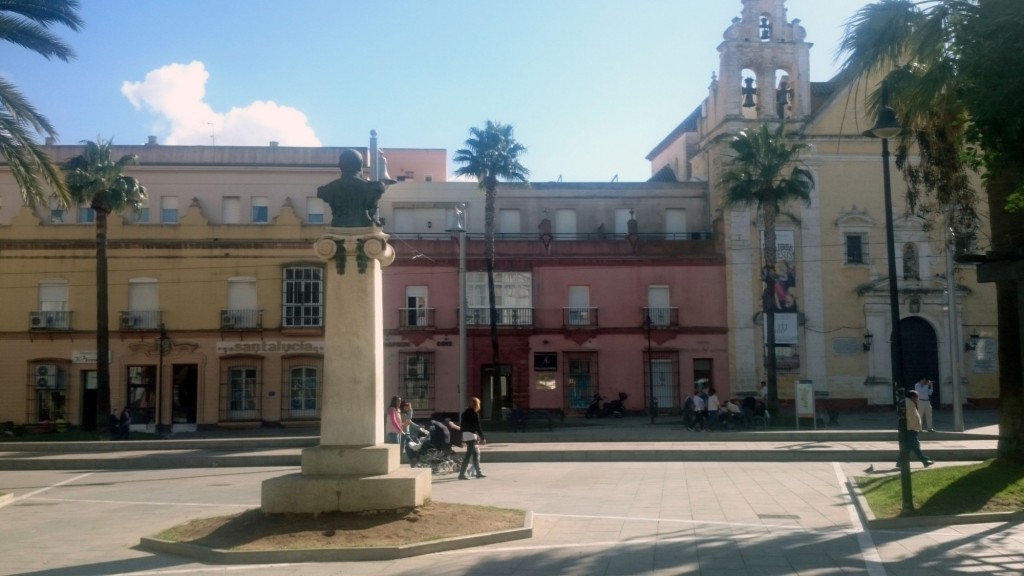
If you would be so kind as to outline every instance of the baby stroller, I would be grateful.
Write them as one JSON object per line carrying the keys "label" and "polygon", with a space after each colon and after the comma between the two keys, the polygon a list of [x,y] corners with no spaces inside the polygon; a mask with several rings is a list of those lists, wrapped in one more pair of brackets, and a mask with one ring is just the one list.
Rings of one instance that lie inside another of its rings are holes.
{"label": "baby stroller", "polygon": [[450,433],[446,424],[431,420],[429,427],[429,435],[420,441],[410,441],[406,446],[407,455],[411,466],[430,468],[434,474],[449,474],[457,472],[460,468],[461,464],[460,460],[456,458],[455,453],[451,446]]}

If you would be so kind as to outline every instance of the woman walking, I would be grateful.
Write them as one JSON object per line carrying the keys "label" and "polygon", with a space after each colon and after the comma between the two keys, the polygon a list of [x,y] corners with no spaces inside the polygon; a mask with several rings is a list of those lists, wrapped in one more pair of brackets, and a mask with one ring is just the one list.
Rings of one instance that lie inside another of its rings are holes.
{"label": "woman walking", "polygon": [[401,399],[398,395],[393,397],[385,415],[385,427],[386,431],[385,442],[389,444],[400,444],[403,433],[403,429],[401,417],[399,410]]}
{"label": "woman walking", "polygon": [[469,406],[461,415],[460,427],[462,432],[462,439],[466,447],[466,453],[461,467],[459,480],[467,480],[466,472],[471,460],[475,470],[477,479],[481,479],[486,477],[482,472],[480,466],[480,457],[478,444],[485,442],[479,417],[481,405],[479,398],[471,397]]}

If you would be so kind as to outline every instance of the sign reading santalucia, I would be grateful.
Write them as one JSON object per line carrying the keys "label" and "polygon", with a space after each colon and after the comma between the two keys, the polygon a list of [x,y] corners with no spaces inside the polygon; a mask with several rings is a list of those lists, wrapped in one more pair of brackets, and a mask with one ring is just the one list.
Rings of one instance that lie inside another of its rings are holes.
{"label": "sign reading santalucia", "polygon": [[324,341],[263,341],[259,342],[217,342],[217,354],[262,353],[323,353],[325,349]]}

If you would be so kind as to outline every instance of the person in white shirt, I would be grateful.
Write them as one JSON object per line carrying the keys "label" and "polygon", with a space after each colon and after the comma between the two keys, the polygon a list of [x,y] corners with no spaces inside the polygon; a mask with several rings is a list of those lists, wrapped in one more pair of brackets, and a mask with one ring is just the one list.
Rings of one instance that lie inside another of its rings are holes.
{"label": "person in white shirt", "polygon": [[708,420],[708,427],[711,429],[717,429],[718,427],[719,413],[721,406],[716,390],[712,387],[708,392],[707,406]]}
{"label": "person in white shirt", "polygon": [[[913,390],[907,392],[905,400],[908,448],[910,452],[917,456],[926,468],[934,464],[934,460],[930,459],[922,452],[919,438],[919,434],[922,429],[919,408],[920,404],[917,392]],[[898,461],[897,468],[901,464]]]}
{"label": "person in white shirt", "polygon": [[699,390],[695,389],[693,394],[687,400],[686,404],[689,404],[689,406],[684,405],[684,409],[688,410],[689,414],[688,423],[688,430],[693,431],[698,429],[705,430],[705,421],[704,417],[706,407]]}
{"label": "person in white shirt", "polygon": [[918,410],[920,414],[922,430],[934,432],[934,425],[932,407],[930,397],[933,392],[934,382],[930,381],[926,377],[922,377],[915,385],[914,389],[918,396]]}

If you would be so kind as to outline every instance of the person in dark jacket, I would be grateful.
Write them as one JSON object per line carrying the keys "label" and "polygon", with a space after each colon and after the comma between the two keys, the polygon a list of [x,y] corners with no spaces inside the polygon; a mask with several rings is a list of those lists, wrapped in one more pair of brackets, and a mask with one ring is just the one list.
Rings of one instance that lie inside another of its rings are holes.
{"label": "person in dark jacket", "polygon": [[481,479],[487,477],[481,472],[480,464],[479,445],[485,442],[479,416],[481,405],[479,398],[471,397],[469,406],[461,415],[460,427],[462,434],[462,439],[466,447],[466,453],[461,466],[459,479],[464,480],[468,479],[466,475],[467,469],[471,461],[475,469],[477,478]]}
{"label": "person in dark jacket", "polygon": [[121,413],[118,424],[119,424],[119,438],[123,440],[128,440],[129,438],[131,419],[129,408],[126,406]]}
{"label": "person in dark jacket", "polygon": [[111,412],[108,416],[108,420],[107,427],[109,436],[111,440],[116,440],[120,439],[121,434],[119,417],[117,408],[112,408]]}

